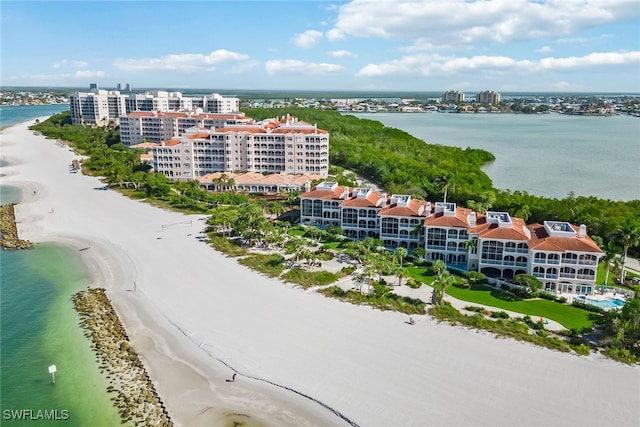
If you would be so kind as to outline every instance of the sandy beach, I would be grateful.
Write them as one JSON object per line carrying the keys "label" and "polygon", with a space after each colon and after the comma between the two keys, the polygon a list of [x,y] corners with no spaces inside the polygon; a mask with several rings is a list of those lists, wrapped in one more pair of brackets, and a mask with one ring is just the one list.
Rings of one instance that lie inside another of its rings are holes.
{"label": "sandy beach", "polygon": [[[23,188],[23,201],[14,208],[20,238],[37,242],[56,242],[79,249],[98,287],[104,287],[175,424],[183,426],[222,426],[231,421],[246,421],[248,425],[285,426],[550,426],[637,426],[640,421],[640,367],[623,365],[595,355],[584,357],[561,353],[485,333],[439,323],[427,316],[414,316],[416,325],[406,325],[406,315],[351,305],[259,275],[215,251],[200,239],[205,224],[203,216],[188,216],[158,209],[105,189],[99,179],[69,172],[69,166],[78,156],[67,147],[33,133],[26,122],[1,131],[2,159],[11,164],[3,169],[2,184]],[[237,372],[235,383],[226,381]]]}

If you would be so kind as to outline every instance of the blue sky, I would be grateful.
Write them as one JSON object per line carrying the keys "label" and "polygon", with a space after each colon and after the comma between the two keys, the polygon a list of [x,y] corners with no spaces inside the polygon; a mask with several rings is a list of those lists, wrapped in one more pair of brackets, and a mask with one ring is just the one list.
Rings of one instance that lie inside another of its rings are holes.
{"label": "blue sky", "polygon": [[137,88],[168,88],[425,91],[459,90],[615,92],[640,93],[640,0],[470,0],[236,1],[12,1],[0,0],[1,50],[1,86],[62,86],[83,87],[94,81],[102,87],[113,87],[118,83],[130,83]]}

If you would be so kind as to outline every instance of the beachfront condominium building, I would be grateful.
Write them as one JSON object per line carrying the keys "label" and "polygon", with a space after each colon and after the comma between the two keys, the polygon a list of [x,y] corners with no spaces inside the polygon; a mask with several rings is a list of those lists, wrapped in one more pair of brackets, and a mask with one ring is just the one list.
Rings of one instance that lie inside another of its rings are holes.
{"label": "beachfront condominium building", "polygon": [[225,97],[215,93],[210,95],[198,97],[184,97],[181,92],[150,91],[140,94],[122,94],[118,91],[109,91],[101,90],[96,87],[88,92],[77,92],[70,95],[70,106],[72,123],[76,125],[83,125],[104,126],[108,124],[118,124],[120,118],[129,113],[137,111],[145,111],[149,112],[158,111],[188,110],[201,109],[203,113],[226,114],[239,111],[239,99],[234,97]]}
{"label": "beachfront condominium building", "polygon": [[107,125],[117,123],[118,118],[126,113],[126,107],[125,98],[117,91],[111,91],[95,89],[89,92],[77,92],[70,95],[69,102],[72,124],[79,125],[108,126]]}
{"label": "beachfront condominium building", "polygon": [[225,97],[216,93],[209,95],[198,97],[186,97],[180,92],[153,91],[149,91],[141,94],[126,95],[127,112],[142,111],[161,111],[188,110],[201,109],[203,113],[223,114],[235,112],[239,111],[239,99],[234,97]]}
{"label": "beachfront condominium building", "polygon": [[481,91],[476,94],[476,102],[480,104],[493,105],[498,105],[500,102],[500,93],[493,91]]}
{"label": "beachfront condominium building", "polygon": [[445,103],[452,103],[456,104],[463,103],[465,100],[465,96],[463,92],[455,90],[451,90],[453,91],[445,91],[442,96],[442,102]]}
{"label": "beachfront condominium building", "polygon": [[124,116],[120,117],[120,140],[126,146],[132,146],[146,141],[159,143],[184,134],[187,129],[195,127],[207,129],[212,128],[221,128],[227,125],[249,124],[253,122],[252,118],[247,117],[241,112],[236,112],[221,114],[204,113],[199,108],[191,111],[137,111],[131,112]]}
{"label": "beachfront condominium building", "polygon": [[391,248],[402,247],[409,249],[414,249],[422,245],[423,241],[421,227],[426,215],[426,202],[415,199],[408,195],[390,195],[364,187],[352,188],[339,185],[335,182],[323,182],[301,196],[301,209],[300,224],[307,226],[315,226],[323,229],[331,226],[342,229],[343,235],[354,240],[361,240],[368,237],[383,239],[384,245]]}
{"label": "beachfront condominium building", "polygon": [[207,129],[197,128],[188,129],[182,136],[170,139],[153,148],[153,166],[155,171],[160,172],[175,180],[192,180],[210,173],[232,171],[269,173],[316,174],[326,177],[328,172],[329,158],[329,133],[316,126],[288,116],[249,124],[225,124],[224,127]]}
{"label": "beachfront condominium building", "polygon": [[[301,195],[301,224],[324,228],[330,225],[341,228],[346,237],[357,240],[367,237],[379,237],[390,250],[399,247],[411,249],[423,246],[426,251],[426,259],[430,261],[443,260],[448,267],[466,271],[478,271],[493,279],[512,282],[517,274],[532,274],[540,280],[547,291],[580,294],[594,293],[598,261],[604,254],[588,235],[584,225],[578,226],[559,221],[546,221],[542,224],[526,224],[523,219],[511,217],[507,212],[487,211],[484,215],[449,203],[437,202],[433,205],[429,202],[419,201],[404,195],[388,195],[364,189],[350,189],[331,182],[325,182]],[[353,204],[360,194],[367,194],[366,199]]]}

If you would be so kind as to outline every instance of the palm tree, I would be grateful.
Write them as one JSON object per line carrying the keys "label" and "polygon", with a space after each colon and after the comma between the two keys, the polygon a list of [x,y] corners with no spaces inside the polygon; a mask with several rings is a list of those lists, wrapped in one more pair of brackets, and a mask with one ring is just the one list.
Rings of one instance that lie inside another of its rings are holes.
{"label": "palm tree", "polygon": [[399,247],[395,249],[395,255],[398,259],[401,267],[403,266],[403,260],[408,254],[408,250],[402,247]]}
{"label": "palm tree", "polygon": [[477,245],[477,239],[468,239],[470,240],[466,240],[463,244],[466,250],[470,253],[476,253]]}
{"label": "palm tree", "polygon": [[447,286],[455,284],[455,278],[449,271],[445,270],[440,276],[437,280],[439,284],[440,290],[439,298],[438,300],[438,304],[442,304],[443,298],[445,294]]}
{"label": "palm tree", "polygon": [[604,285],[608,284],[608,279],[610,271],[611,263],[617,256],[620,250],[620,248],[616,246],[613,241],[609,241],[603,249],[604,254],[601,261],[605,263],[605,274]]}
{"label": "palm tree", "polygon": [[447,204],[447,195],[449,190],[454,191],[455,187],[455,183],[454,181],[457,176],[457,172],[448,172],[443,175],[438,176],[435,181],[436,185],[441,188],[444,194],[444,203]]}
{"label": "palm tree", "polygon": [[634,247],[640,244],[640,230],[637,224],[627,220],[621,227],[616,230],[615,235],[623,249],[623,256],[621,270],[621,283],[624,284],[625,278],[625,267],[628,251],[630,247]]}

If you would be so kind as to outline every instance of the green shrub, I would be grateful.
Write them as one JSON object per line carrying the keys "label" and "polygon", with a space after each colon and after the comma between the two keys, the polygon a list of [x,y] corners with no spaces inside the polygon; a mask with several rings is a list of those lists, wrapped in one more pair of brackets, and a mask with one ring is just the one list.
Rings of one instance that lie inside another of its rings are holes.
{"label": "green shrub", "polygon": [[599,313],[605,313],[606,311],[604,308],[600,307],[581,301],[577,300],[574,298],[571,305],[589,311]]}
{"label": "green shrub", "polygon": [[297,284],[305,288],[316,286],[322,286],[327,285],[336,281],[338,277],[336,274],[325,271],[317,271],[311,272],[298,268],[293,268],[285,273],[282,277],[285,281]]}
{"label": "green shrub", "polygon": [[504,311],[496,311],[498,312],[493,312],[491,313],[491,317],[496,318],[507,319],[510,317],[508,313]]}
{"label": "green shrub", "polygon": [[578,354],[585,356],[588,356],[590,353],[590,348],[588,345],[582,344],[575,344],[569,343],[569,345],[573,351],[574,351]]}
{"label": "green shrub", "polygon": [[407,279],[405,283],[406,285],[413,289],[417,289],[421,287],[423,284],[422,282],[411,277]]}
{"label": "green shrub", "polygon": [[640,359],[633,354],[632,352],[625,348],[609,348],[603,351],[605,354],[613,359],[624,363],[631,364],[639,363]]}
{"label": "green shrub", "polygon": [[547,292],[543,291],[539,291],[534,294],[531,295],[537,297],[544,299],[550,300],[553,301],[557,301],[558,299],[558,297],[554,294]]}

